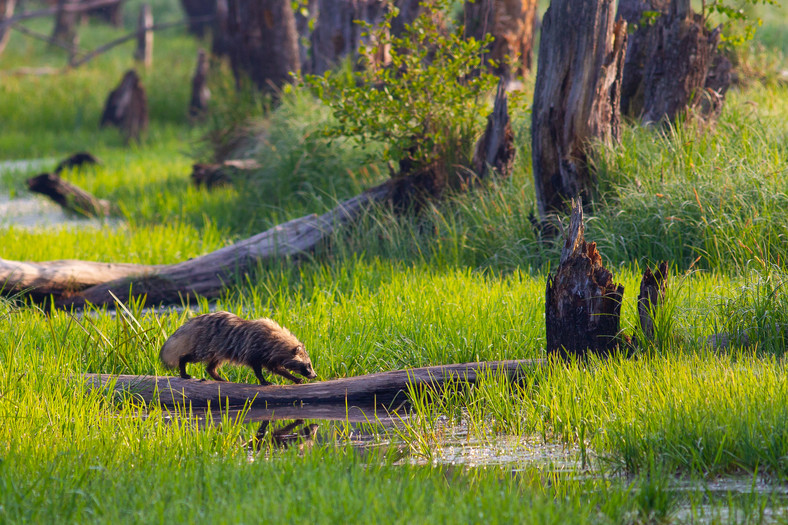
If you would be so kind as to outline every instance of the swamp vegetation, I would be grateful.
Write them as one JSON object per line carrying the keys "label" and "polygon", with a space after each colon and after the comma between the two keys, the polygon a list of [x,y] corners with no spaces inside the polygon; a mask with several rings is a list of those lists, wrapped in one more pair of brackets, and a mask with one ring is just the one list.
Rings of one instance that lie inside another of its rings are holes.
{"label": "swamp vegetation", "polygon": [[[587,211],[586,233],[626,291],[621,317],[627,334],[635,331],[635,294],[644,265],[669,260],[671,279],[665,305],[656,318],[655,339],[633,357],[544,365],[516,384],[492,373],[472,387],[451,386],[442,392],[410,391],[411,410],[385,422],[307,421],[317,429],[282,444],[250,417],[216,407],[213,416],[146,405],[132,394],[84,388],[84,373],[167,375],[157,356],[164,340],[191,315],[221,308],[248,317],[273,317],[304,341],[320,380],[437,364],[545,357],[544,298],[547,273],[557,265],[561,244],[541,241],[528,216],[536,211],[530,152],[531,77],[509,103],[517,149],[513,175],[424,208],[416,218],[377,208],[306,258],[273,262],[238,280],[214,303],[199,299],[181,308],[148,308],[138,299],[118,309],[48,310],[15,298],[0,298],[0,522],[296,522],[761,523],[788,521],[788,383],[785,362],[788,313],[788,10],[763,7],[764,23],[752,41],[737,49],[739,83],[730,91],[717,127],[703,134],[688,124],[656,130],[625,121],[620,146],[599,146],[593,164],[600,190]],[[325,136],[333,114],[303,87],[285,88],[277,109],[262,111],[266,101],[247,89],[237,93],[227,66],[211,79],[211,111],[201,124],[188,121],[189,80],[200,43],[179,27],[157,33],[153,67],[140,73],[148,95],[151,125],[139,144],[126,145],[120,132],[97,128],[104,98],[132,63],[132,46],[121,46],[79,68],[55,75],[27,75],[21,68],[63,66],[66,54],[14,33],[0,61],[0,205],[30,200],[23,181],[76,151],[88,149],[102,161],[98,166],[63,173],[66,179],[116,206],[111,219],[32,227],[0,215],[0,258],[18,260],[78,259],[165,265],[207,253],[306,213],[321,213],[389,176],[380,144]],[[253,177],[211,191],[189,184],[191,163],[208,160],[219,146],[261,162]],[[110,40],[117,30],[92,22],[80,31],[87,49]],[[153,1],[156,21],[182,18],[177,1]],[[220,370],[232,382],[256,382],[249,368],[226,366]],[[725,349],[707,345],[707,336],[724,332],[732,338]],[[127,1],[125,25],[133,29],[139,1]],[[35,21],[30,26],[47,33],[49,22]]]}

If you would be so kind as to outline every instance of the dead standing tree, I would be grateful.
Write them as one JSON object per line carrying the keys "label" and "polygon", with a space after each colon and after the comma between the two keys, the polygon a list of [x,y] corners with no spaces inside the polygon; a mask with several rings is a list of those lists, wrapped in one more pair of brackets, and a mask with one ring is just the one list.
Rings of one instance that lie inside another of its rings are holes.
{"label": "dead standing tree", "polygon": [[134,55],[135,60],[142,63],[147,68],[152,67],[153,55],[153,45],[154,41],[153,24],[153,18],[151,6],[148,4],[141,4],[138,22],[138,27],[137,44]]}
{"label": "dead standing tree", "polygon": [[[531,70],[537,0],[476,0],[472,2],[466,0],[464,10],[465,36],[481,40],[489,33],[494,39],[485,58],[496,62],[490,69],[497,75],[508,80],[524,74]],[[514,69],[510,67],[510,59],[513,63]]]}
{"label": "dead standing tree", "polygon": [[565,210],[569,198],[590,196],[594,187],[594,181],[587,162],[589,145],[595,140],[617,140],[619,136],[620,118],[619,108],[620,86],[627,37],[625,21],[614,22],[614,2],[610,0],[553,0],[543,19],[532,118],[532,142],[533,166],[538,209],[543,221],[552,213]]}

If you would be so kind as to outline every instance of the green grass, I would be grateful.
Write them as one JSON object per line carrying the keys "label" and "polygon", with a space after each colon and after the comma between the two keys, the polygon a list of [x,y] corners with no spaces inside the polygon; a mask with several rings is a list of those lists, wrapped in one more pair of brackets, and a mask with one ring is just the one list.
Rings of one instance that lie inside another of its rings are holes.
{"label": "green grass", "polygon": [[[657,338],[634,357],[539,366],[517,384],[490,373],[475,387],[453,386],[443,393],[411,392],[415,412],[394,429],[381,429],[373,447],[353,448],[351,426],[321,424],[319,443],[282,450],[266,445],[256,454],[247,448],[257,426],[230,418],[209,426],[125,396],[86,390],[77,379],[84,373],[171,374],[157,359],[161,344],[191,313],[143,310],[141,300],[128,305],[131,315],[91,309],[82,316],[0,300],[0,520],[4,522],[296,521],[657,523],[685,519],[758,523],[788,504],[776,489],[788,476],[788,392],[785,365],[788,296],[785,291],[788,220],[788,88],[772,73],[730,92],[718,128],[703,135],[686,126],[659,132],[627,124],[620,147],[600,149],[595,161],[601,189],[587,218],[587,232],[625,289],[622,329],[635,331],[635,296],[643,266],[663,259],[671,262],[670,294],[657,323]],[[259,96],[234,93],[227,70],[213,80],[216,112],[202,125],[186,121],[189,80],[198,44],[178,28],[157,35],[153,70],[142,74],[151,105],[151,129],[140,145],[125,147],[117,131],[96,129],[104,98],[131,64],[131,43],[63,76],[14,76],[8,72],[21,67],[62,66],[66,57],[16,34],[0,59],[0,159],[45,158],[52,164],[76,150],[90,149],[103,161],[99,167],[64,174],[69,180],[117,206],[113,221],[95,228],[36,228],[0,225],[0,258],[16,260],[80,259],[165,264],[201,255],[291,218],[322,211],[387,177],[387,168],[376,158],[380,145],[327,140],[321,132],[331,113],[298,89],[285,94],[278,110],[264,114]],[[544,289],[547,272],[557,264],[560,246],[539,243],[528,216],[535,208],[530,162],[530,79],[521,102],[511,103],[518,150],[513,177],[448,199],[413,218],[378,209],[303,260],[272,262],[241,278],[214,306],[201,299],[189,305],[194,314],[216,307],[244,315],[274,317],[304,340],[320,379],[464,361],[544,357]],[[543,462],[473,468],[440,464],[441,453],[459,436],[491,445],[505,437],[516,450],[542,444],[567,447],[578,459],[577,469],[568,473]],[[256,157],[264,167],[250,179],[213,192],[190,186],[190,163],[211,158],[210,145],[219,145],[226,155]],[[785,17],[767,20],[759,41],[772,53],[784,52]],[[15,198],[27,197],[24,180],[38,169],[0,173],[0,188]],[[114,37],[119,31],[93,24],[82,30],[86,49]],[[715,352],[703,344],[713,332],[734,334],[734,347]],[[155,3],[157,22],[181,17],[176,1]],[[228,366],[220,370],[230,381],[255,382],[250,369]],[[719,479],[736,479],[759,490],[713,489]],[[133,28],[137,2],[128,2],[126,29]],[[189,365],[194,376],[205,377],[203,366]],[[772,57],[755,65],[774,69]],[[743,334],[753,345],[741,349]]]}

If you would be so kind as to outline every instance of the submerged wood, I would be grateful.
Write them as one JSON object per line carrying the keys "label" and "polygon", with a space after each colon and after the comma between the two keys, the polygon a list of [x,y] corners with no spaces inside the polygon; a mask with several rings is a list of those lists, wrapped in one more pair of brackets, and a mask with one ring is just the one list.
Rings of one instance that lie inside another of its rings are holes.
{"label": "submerged wood", "polygon": [[82,261],[23,262],[0,260],[0,293],[8,295],[24,293],[35,299],[43,293],[53,296],[55,307],[83,307],[89,303],[96,305],[115,305],[115,297],[124,302],[133,297],[146,295],[148,304],[178,304],[198,296],[212,298],[217,296],[240,277],[254,270],[263,261],[302,254],[311,250],[333,233],[337,228],[359,217],[370,203],[383,201],[391,194],[391,183],[387,182],[341,203],[324,215],[311,214],[274,227],[252,237],[202,256],[171,265],[108,264]]}
{"label": "submerged wood", "polygon": [[573,200],[570,228],[566,237],[559,266],[555,274],[548,276],[546,291],[545,319],[548,355],[553,354],[565,359],[572,357],[583,357],[589,352],[599,355],[607,355],[617,348],[620,342],[620,309],[625,287],[613,282],[612,273],[604,267],[595,243],[587,243],[584,237],[583,214],[580,202]]}
{"label": "submerged wood", "polygon": [[26,180],[27,185],[30,191],[42,194],[50,198],[67,211],[89,217],[105,217],[109,215],[110,205],[108,201],[97,198],[84,190],[52,173],[44,173]]}
{"label": "submerged wood", "polygon": [[515,379],[522,377],[531,369],[542,365],[544,360],[510,360],[444,365],[385,372],[298,385],[271,385],[267,386],[193,379],[184,379],[174,376],[138,376],[130,375],[86,374],[87,383],[95,388],[113,385],[114,389],[131,392],[147,402],[158,403],[168,407],[187,406],[194,408],[212,408],[248,406],[255,408],[288,407],[300,404],[361,404],[390,407],[394,404],[406,401],[408,389],[428,388],[439,389],[448,382],[455,381],[471,384],[475,383],[481,374],[503,372]]}

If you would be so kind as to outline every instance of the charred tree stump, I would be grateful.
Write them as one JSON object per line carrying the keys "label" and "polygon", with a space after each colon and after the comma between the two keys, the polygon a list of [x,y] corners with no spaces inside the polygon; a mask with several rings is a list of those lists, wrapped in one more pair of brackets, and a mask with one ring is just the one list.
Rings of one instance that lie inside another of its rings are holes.
{"label": "charred tree stump", "polygon": [[120,129],[128,143],[132,139],[139,141],[142,133],[147,129],[148,121],[148,115],[147,98],[139,77],[134,70],[129,70],[124,76],[119,86],[109,94],[100,123],[101,127],[112,125]]}
{"label": "charred tree stump", "polygon": [[207,80],[209,65],[207,54],[204,50],[200,49],[198,53],[197,65],[192,80],[192,88],[190,104],[188,110],[188,114],[190,118],[195,119],[201,117],[207,109],[211,94],[207,84]]}
{"label": "charred tree stump", "polygon": [[620,117],[619,109],[620,85],[627,37],[625,21],[613,22],[615,3],[611,0],[553,0],[543,19],[532,118],[532,141],[533,167],[538,209],[543,221],[552,213],[565,210],[567,201],[573,197],[589,198],[596,185],[588,166],[589,144],[596,140],[610,141],[619,139]]}
{"label": "charred tree stump", "polygon": [[227,34],[222,36],[227,42],[232,66],[236,81],[240,86],[241,78],[246,73],[260,90],[268,91],[276,98],[280,87],[291,80],[291,73],[299,71],[298,35],[295,24],[295,18],[291,2],[276,0],[228,0]]}
{"label": "charred tree stump", "polygon": [[514,144],[514,136],[510,122],[507,105],[507,97],[503,78],[498,83],[493,112],[488,116],[487,126],[484,133],[476,145],[472,163],[473,170],[481,181],[488,177],[491,169],[502,177],[509,177],[513,166],[516,150]]}
{"label": "charred tree stump", "polygon": [[189,21],[188,25],[188,29],[190,33],[200,38],[204,37],[207,29],[211,26],[211,19],[216,13],[217,0],[181,0],[181,4],[186,14]]}
{"label": "charred tree stump", "polygon": [[[13,17],[16,1],[17,0],[0,0],[0,24],[5,21]],[[9,38],[11,28],[8,26],[0,25],[0,54],[2,54]]]}
{"label": "charred tree stump", "polygon": [[135,60],[142,63],[147,68],[152,67],[154,38],[153,27],[153,18],[151,6],[148,4],[141,4],[138,22],[138,27],[137,44],[134,55]]}
{"label": "charred tree stump", "polygon": [[631,43],[628,49],[622,89],[622,110],[646,124],[668,122],[674,122],[680,117],[698,118],[703,124],[710,124],[716,121],[721,111],[726,93],[731,81],[731,63],[718,50],[721,28],[708,30],[701,15],[692,13],[688,0],[622,0],[618,12],[627,19],[640,19],[646,9],[660,13],[652,25],[641,25],[630,38]]}
{"label": "charred tree stump", "polygon": [[559,266],[555,274],[548,276],[546,291],[546,306],[545,317],[548,355],[557,355],[564,359],[573,357],[582,358],[589,352],[603,357],[616,350],[620,343],[620,309],[625,287],[613,282],[612,274],[604,267],[595,243],[586,243],[584,236],[583,211],[579,201],[572,201],[571,221],[562,252]]}
{"label": "charred tree stump", "polygon": [[520,76],[531,70],[537,0],[478,0],[471,2],[466,0],[464,10],[466,37],[473,37],[477,40],[483,40],[488,33],[495,38],[489,48],[486,60],[493,60],[496,64],[486,63],[493,73],[507,80]]}
{"label": "charred tree stump", "polygon": [[642,333],[646,340],[653,340],[655,331],[654,326],[654,314],[664,301],[667,283],[668,269],[667,262],[661,262],[653,274],[649,266],[647,267],[643,275],[640,287],[640,291],[637,305],[639,322]]}
{"label": "charred tree stump", "polygon": [[109,215],[110,206],[108,201],[99,199],[78,187],[64,180],[55,174],[45,173],[31,178],[26,181],[29,190],[47,196],[67,211],[87,217],[105,217]]}

